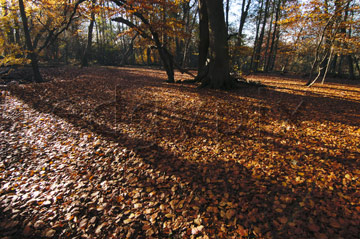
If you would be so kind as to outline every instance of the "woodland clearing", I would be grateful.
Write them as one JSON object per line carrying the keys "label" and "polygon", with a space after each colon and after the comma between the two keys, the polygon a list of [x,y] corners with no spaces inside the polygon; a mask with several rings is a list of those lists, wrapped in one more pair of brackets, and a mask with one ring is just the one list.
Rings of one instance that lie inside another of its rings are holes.
{"label": "woodland clearing", "polygon": [[[249,87],[228,91],[198,89],[193,84],[170,84],[165,82],[166,75],[163,71],[150,69],[106,67],[94,67],[84,68],[65,67],[53,69],[43,73],[48,82],[37,84],[13,85],[1,94],[0,179],[0,238],[360,238],[360,85],[353,81],[333,81],[315,85],[311,88],[305,87],[306,80],[287,77],[255,75],[247,78],[263,83],[269,87]],[[182,79],[183,75],[177,74],[175,79]]]}

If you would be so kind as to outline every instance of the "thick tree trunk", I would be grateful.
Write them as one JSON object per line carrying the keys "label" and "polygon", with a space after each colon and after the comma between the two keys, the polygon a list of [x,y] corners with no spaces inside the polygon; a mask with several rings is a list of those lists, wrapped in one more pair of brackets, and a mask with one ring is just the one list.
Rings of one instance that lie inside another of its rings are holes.
{"label": "thick tree trunk", "polygon": [[163,65],[167,74],[168,79],[167,80],[168,83],[173,83],[175,82],[174,73],[174,64],[172,55],[168,52],[166,48],[162,47],[161,47],[159,51],[159,54],[163,62]]}
{"label": "thick tree trunk", "polygon": [[[228,89],[233,87],[233,82],[230,77],[229,70],[229,60],[226,27],[223,8],[223,4],[222,0],[206,0],[206,2],[208,16],[212,16],[209,19],[209,26],[210,46],[209,50],[210,56],[209,70],[207,75],[202,79],[202,86],[205,86],[216,89]],[[199,1],[203,2],[204,0]]]}
{"label": "thick tree trunk", "polygon": [[33,71],[34,77],[34,81],[37,82],[42,82],[44,81],[40,73],[38,63],[38,58],[37,54],[34,49],[33,46],[29,30],[28,25],[27,17],[26,16],[24,4],[23,0],[19,0],[19,5],[21,18],[22,20],[25,38],[26,43],[27,47],[30,52],[29,54]]}
{"label": "thick tree trunk", "polygon": [[209,37],[208,13],[207,10],[206,1],[204,0],[200,0],[199,3],[199,30],[200,34],[199,51],[198,75],[200,78],[200,75],[204,73],[203,72],[205,69],[207,59],[208,55],[208,50],[210,42]]}

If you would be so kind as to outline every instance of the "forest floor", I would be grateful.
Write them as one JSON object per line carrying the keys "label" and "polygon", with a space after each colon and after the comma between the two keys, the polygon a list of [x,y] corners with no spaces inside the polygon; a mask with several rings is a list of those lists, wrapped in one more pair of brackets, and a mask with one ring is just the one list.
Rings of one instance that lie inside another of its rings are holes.
{"label": "forest floor", "polygon": [[249,80],[255,80],[271,87],[252,87],[228,91],[198,89],[193,84],[168,84],[162,71],[136,68],[92,67],[83,69],[67,67],[48,70],[43,74],[52,81],[39,84],[13,85],[1,93],[0,140],[0,238],[276,238],[360,238],[360,85],[337,82],[317,84],[310,88],[304,86],[305,80],[272,76],[249,76]]}

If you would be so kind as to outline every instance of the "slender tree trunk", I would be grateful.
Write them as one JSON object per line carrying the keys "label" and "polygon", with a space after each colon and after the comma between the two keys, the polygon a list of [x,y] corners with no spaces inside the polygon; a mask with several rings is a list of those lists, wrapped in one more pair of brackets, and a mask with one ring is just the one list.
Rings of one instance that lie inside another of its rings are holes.
{"label": "slender tree trunk", "polygon": [[[281,4],[281,0],[277,0],[276,11],[275,19],[274,28],[272,36],[270,50],[268,55],[268,59],[266,64],[265,69],[266,72],[274,70],[273,69],[273,68],[274,62],[272,62],[276,59],[274,57],[276,53],[277,49],[275,49],[275,41],[279,30],[278,27],[278,21],[280,16]],[[275,50],[275,54],[274,51],[274,49]]]}
{"label": "slender tree trunk", "polygon": [[149,46],[147,49],[147,64],[148,66],[152,65],[151,56],[151,49]]}
{"label": "slender tree trunk", "polygon": [[360,76],[360,68],[358,60],[354,55],[354,60],[356,67],[356,68],[358,72],[359,78]]}
{"label": "slender tree trunk", "polygon": [[[88,33],[87,44],[85,48],[83,57],[82,62],[82,66],[84,67],[88,66],[88,62],[89,62],[91,56],[92,46],[93,31],[95,20],[95,12],[93,8],[91,11],[91,18],[88,30]],[[95,6],[96,0],[93,0],[92,3],[92,8],[96,7]]]}
{"label": "slender tree trunk", "polygon": [[261,50],[264,36],[266,23],[268,16],[269,0],[266,0],[264,16],[263,20],[262,27],[260,34],[255,50],[255,56],[253,70],[256,71],[257,71],[259,66],[261,54]]}
{"label": "slender tree trunk", "polygon": [[[129,57],[133,52],[133,45],[135,40],[138,35],[139,34],[135,34],[131,40],[127,50],[126,51],[123,55],[123,56],[120,62],[120,65],[123,65],[127,63],[127,60]],[[150,65],[149,62],[149,58],[150,52],[149,54],[150,49],[148,47],[147,50],[147,64]]]}
{"label": "slender tree trunk", "polygon": [[181,62],[181,58],[183,54],[182,54],[184,46],[183,45],[183,41],[178,37],[176,37],[175,40],[175,60],[176,58],[177,62]]}
{"label": "slender tree trunk", "polygon": [[253,52],[251,58],[250,69],[253,70],[254,66],[255,56],[258,43],[259,39],[259,34],[261,21],[262,17],[263,7],[263,1],[265,0],[261,0],[261,2],[258,15],[257,16],[256,29],[256,33],[254,43]]}
{"label": "slender tree trunk", "polygon": [[240,46],[242,43],[242,33],[244,25],[245,24],[251,2],[251,0],[248,0],[246,4],[246,0],[243,0],[242,4],[241,13],[239,28],[238,33],[238,37],[237,46]]}
{"label": "slender tree trunk", "polygon": [[26,44],[28,49],[30,52],[29,54],[33,71],[34,77],[34,81],[37,82],[42,82],[44,81],[40,73],[38,63],[38,58],[37,54],[34,49],[33,46],[29,30],[28,25],[27,17],[26,15],[25,8],[23,0],[19,0],[19,4],[21,19],[22,19],[24,32]]}
{"label": "slender tree trunk", "polygon": [[329,70],[329,68],[331,61],[334,50],[333,46],[330,51],[330,57],[329,55],[328,60],[327,62],[325,71],[323,77],[321,84],[324,84],[325,79]]}
{"label": "slender tree trunk", "polygon": [[227,34],[229,31],[229,12],[230,4],[230,0],[226,0],[226,14],[225,18],[226,26]]}
{"label": "slender tree trunk", "polygon": [[[196,16],[198,13],[198,8],[196,9],[195,16],[193,16],[193,19],[191,25],[190,22],[190,6],[188,7],[189,11],[187,15],[187,32],[189,32],[189,38],[188,36],[185,40],[185,45],[183,53],[182,61],[181,62],[181,66],[184,67],[185,67],[189,60],[189,49],[191,41],[193,31],[196,21]],[[188,2],[187,4],[189,4]]]}
{"label": "slender tree trunk", "polygon": [[330,72],[329,73],[333,75],[336,75],[336,69],[338,56],[339,55],[335,54],[332,61],[330,68]]}
{"label": "slender tree trunk", "polygon": [[354,68],[353,60],[352,55],[347,55],[347,58],[349,70],[349,76],[351,80],[354,80],[355,79]]}
{"label": "slender tree trunk", "polygon": [[268,59],[270,53],[268,52],[269,50],[270,44],[270,40],[272,29],[273,23],[272,25],[274,15],[275,7],[275,2],[273,2],[273,4],[272,8],[270,21],[269,26],[266,42],[266,44],[264,52],[264,56],[263,67],[265,72],[267,72],[267,67],[266,69],[267,63],[266,59]]}
{"label": "slender tree trunk", "polygon": [[278,50],[279,43],[280,39],[280,30],[278,25],[278,29],[276,33],[275,43],[274,48],[271,59],[270,64],[269,71],[273,71],[275,67],[276,58]]}
{"label": "slender tree trunk", "polygon": [[338,62],[337,69],[337,74],[338,76],[342,76],[343,74],[342,68],[344,59],[344,55],[340,55],[339,64]]}

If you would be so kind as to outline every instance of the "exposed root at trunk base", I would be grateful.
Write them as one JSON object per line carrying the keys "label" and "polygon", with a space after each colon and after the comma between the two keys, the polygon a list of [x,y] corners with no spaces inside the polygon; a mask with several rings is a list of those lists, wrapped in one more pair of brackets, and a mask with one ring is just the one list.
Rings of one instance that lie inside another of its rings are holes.
{"label": "exposed root at trunk base", "polygon": [[222,83],[219,88],[218,86],[220,85],[215,85],[210,76],[205,76],[205,77],[201,79],[201,84],[197,87],[200,88],[204,88],[217,89],[228,90],[245,88],[252,87],[267,87],[267,86],[258,81],[254,81],[248,80],[242,77],[238,77],[230,76],[225,81],[224,79]]}

